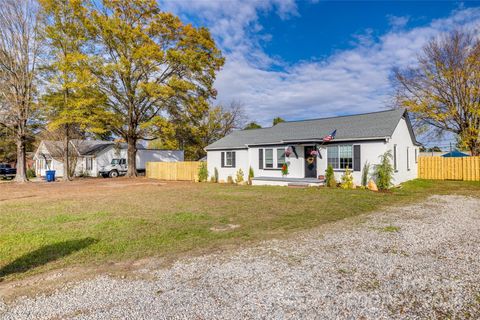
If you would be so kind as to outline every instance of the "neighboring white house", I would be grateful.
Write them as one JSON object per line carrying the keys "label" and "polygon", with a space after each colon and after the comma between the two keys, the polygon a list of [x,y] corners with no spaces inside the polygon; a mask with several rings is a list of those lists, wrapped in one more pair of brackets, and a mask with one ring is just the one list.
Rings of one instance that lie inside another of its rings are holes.
{"label": "neighboring white house", "polygon": [[[113,159],[127,159],[127,143],[117,143],[110,141],[88,140],[71,140],[72,159],[75,165],[75,175],[80,175],[96,177],[101,169],[111,163]],[[56,141],[42,141],[34,154],[35,171],[37,176],[45,176],[45,170],[56,170],[56,176],[62,177],[64,173],[62,152],[63,148],[62,142]],[[147,149],[141,143],[137,147],[137,170],[144,170],[146,161],[155,162],[175,162],[184,160],[184,152],[181,150],[163,150]]]}
{"label": "neighboring white house", "polygon": [[[416,140],[407,112],[403,109],[391,110],[357,115],[308,120],[283,122],[269,128],[236,131],[206,147],[209,176],[217,169],[220,181],[226,181],[230,175],[234,180],[238,170],[242,169],[245,180],[248,176],[249,168],[253,168],[254,174],[253,185],[320,184],[329,163],[333,166],[338,182],[347,166],[353,170],[354,181],[358,186],[361,182],[362,170],[367,161],[370,165],[370,178],[375,165],[379,163],[379,157],[388,150],[392,151],[394,170],[394,184],[417,178],[417,161],[420,145]],[[324,143],[323,138],[333,132],[337,130],[334,139]],[[285,162],[288,166],[289,175],[282,176],[281,167]],[[286,157],[285,150],[296,152]],[[310,156],[311,150],[316,150],[318,155]]]}

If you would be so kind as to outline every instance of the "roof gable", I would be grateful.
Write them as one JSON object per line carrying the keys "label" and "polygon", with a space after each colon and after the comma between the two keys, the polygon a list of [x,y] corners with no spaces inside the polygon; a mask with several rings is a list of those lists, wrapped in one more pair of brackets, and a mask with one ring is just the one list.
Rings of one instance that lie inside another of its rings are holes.
{"label": "roof gable", "polygon": [[320,140],[334,130],[337,130],[335,140],[361,140],[376,139],[391,137],[400,120],[406,113],[405,109],[395,109],[384,111],[364,114],[307,120],[283,122],[269,128],[236,131],[210,145],[205,149],[240,148],[245,148],[251,145],[270,144],[280,144],[297,141],[311,141]]}

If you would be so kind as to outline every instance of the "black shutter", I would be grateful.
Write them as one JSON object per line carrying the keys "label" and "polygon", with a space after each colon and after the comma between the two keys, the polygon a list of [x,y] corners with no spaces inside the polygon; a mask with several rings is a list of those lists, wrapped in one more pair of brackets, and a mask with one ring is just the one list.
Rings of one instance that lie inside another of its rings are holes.
{"label": "black shutter", "polygon": [[221,152],[221,166],[222,168],[225,167],[225,152]]}
{"label": "black shutter", "polygon": [[361,171],[361,146],[359,145],[354,145],[353,148],[353,158],[354,156],[353,163],[353,170],[356,171]]}
{"label": "black shutter", "polygon": [[263,149],[259,149],[259,169],[263,169]]}
{"label": "black shutter", "polygon": [[232,153],[232,167],[236,167],[236,152],[232,151],[234,152],[230,152]]}

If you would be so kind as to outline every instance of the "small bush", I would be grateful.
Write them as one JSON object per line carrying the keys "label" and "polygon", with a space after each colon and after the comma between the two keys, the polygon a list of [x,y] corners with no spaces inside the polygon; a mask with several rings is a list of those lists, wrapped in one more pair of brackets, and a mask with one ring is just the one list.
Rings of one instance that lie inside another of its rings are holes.
{"label": "small bush", "polygon": [[252,183],[252,179],[254,178],[254,172],[252,167],[250,165],[249,169],[248,182],[251,186]]}
{"label": "small bush", "polygon": [[215,179],[214,176],[211,176],[210,178],[210,182],[213,183],[215,183]]}
{"label": "small bush", "polygon": [[86,172],[82,170],[83,171],[81,171],[76,175],[77,177],[82,178],[88,177],[90,176],[86,173],[88,172]]}
{"label": "small bush", "polygon": [[239,169],[236,174],[236,177],[235,182],[238,184],[243,182],[244,180],[244,174],[242,169]]}
{"label": "small bush", "polygon": [[352,173],[349,169],[348,167],[347,167],[341,179],[342,180],[341,185],[340,185],[342,189],[354,189],[353,177]]}
{"label": "small bush", "polygon": [[28,179],[31,179],[36,177],[35,171],[32,169],[27,169],[26,174]]}
{"label": "small bush", "polygon": [[337,183],[335,179],[333,167],[330,165],[329,164],[326,171],[325,182],[327,187],[332,187],[332,188],[336,187]]}
{"label": "small bush", "polygon": [[219,175],[218,170],[215,166],[214,171],[214,182],[217,183],[218,183],[219,179]]}
{"label": "small bush", "polygon": [[364,165],[362,173],[362,178],[361,182],[362,186],[366,187],[368,182],[368,178],[370,169],[370,165],[367,161]]}
{"label": "small bush", "polygon": [[234,183],[232,176],[228,176],[227,179],[227,183],[232,184]]}
{"label": "small bush", "polygon": [[199,167],[199,171],[198,176],[200,182],[203,182],[208,180],[208,174],[207,163],[205,162],[201,162]]}
{"label": "small bush", "polygon": [[391,163],[392,156],[391,149],[380,156],[380,164],[376,166],[375,175],[376,179],[376,183],[379,190],[388,190],[392,185],[394,169]]}

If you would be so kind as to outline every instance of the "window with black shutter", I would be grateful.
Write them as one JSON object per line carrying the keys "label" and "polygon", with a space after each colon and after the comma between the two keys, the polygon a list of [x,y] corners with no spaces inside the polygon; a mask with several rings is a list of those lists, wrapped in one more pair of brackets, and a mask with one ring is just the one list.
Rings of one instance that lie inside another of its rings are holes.
{"label": "window with black shutter", "polygon": [[221,152],[221,166],[224,167],[235,167],[235,152],[233,151],[227,151],[225,152]]}

